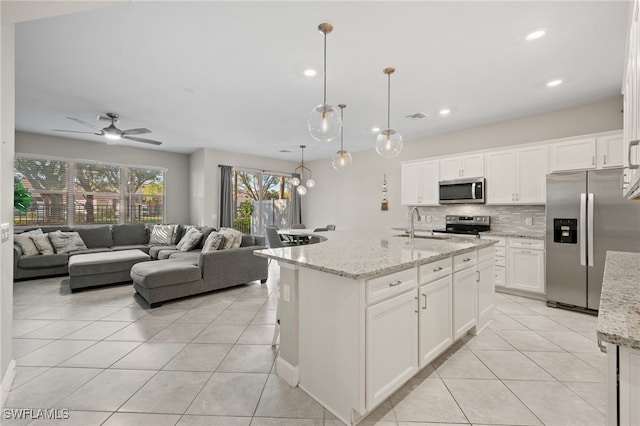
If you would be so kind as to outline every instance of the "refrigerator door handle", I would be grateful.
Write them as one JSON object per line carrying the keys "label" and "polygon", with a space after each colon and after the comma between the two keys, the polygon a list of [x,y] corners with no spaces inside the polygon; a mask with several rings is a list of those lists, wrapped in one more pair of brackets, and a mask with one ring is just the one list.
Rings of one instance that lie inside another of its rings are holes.
{"label": "refrigerator door handle", "polygon": [[594,203],[595,198],[593,193],[589,193],[587,199],[588,205],[587,218],[588,216],[587,236],[588,258],[588,266],[594,266]]}
{"label": "refrigerator door handle", "polygon": [[580,221],[579,225],[580,253],[580,265],[585,267],[586,263],[586,249],[585,245],[586,235],[586,193],[580,193]]}

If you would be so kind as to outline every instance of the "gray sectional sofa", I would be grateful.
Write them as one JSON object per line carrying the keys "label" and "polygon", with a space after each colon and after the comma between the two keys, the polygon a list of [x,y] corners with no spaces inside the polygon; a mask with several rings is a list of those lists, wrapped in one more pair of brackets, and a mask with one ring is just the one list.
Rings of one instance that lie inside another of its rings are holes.
{"label": "gray sectional sofa", "polygon": [[[195,248],[189,251],[178,251],[177,244],[185,233],[186,225],[178,225],[176,232],[176,244],[168,245],[152,245],[149,241],[152,225],[138,224],[117,225],[79,228],[71,229],[67,227],[41,227],[42,231],[46,233],[58,230],[79,232],[88,249],[67,253],[24,256],[20,246],[14,243],[14,279],[17,280],[69,273],[69,259],[75,255],[130,250],[136,249],[148,254],[151,262],[142,262],[149,265],[136,275],[133,271],[137,264],[132,265],[130,276],[134,283],[134,288],[153,306],[165,301],[185,296],[233,286],[256,280],[266,282],[268,275],[268,260],[253,255],[253,251],[266,248],[264,237],[243,235],[240,247],[231,249],[202,253],[202,244],[215,228],[201,227],[203,237]],[[92,287],[90,281],[80,287]],[[98,280],[95,285],[105,284]]]}

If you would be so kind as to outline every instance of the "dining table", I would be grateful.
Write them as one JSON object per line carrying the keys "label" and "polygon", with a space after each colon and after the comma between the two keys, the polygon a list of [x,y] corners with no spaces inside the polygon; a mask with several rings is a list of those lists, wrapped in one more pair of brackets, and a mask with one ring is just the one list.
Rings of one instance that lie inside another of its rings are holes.
{"label": "dining table", "polygon": [[280,229],[277,231],[279,235],[283,236],[285,238],[293,244],[307,244],[314,232],[314,229],[306,228],[308,229],[300,228],[290,229]]}

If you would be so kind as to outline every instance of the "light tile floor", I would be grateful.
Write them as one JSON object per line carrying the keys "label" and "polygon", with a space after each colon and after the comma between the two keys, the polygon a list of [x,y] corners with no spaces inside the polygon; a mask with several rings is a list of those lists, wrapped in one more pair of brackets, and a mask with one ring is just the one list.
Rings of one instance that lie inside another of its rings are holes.
{"label": "light tile floor", "polygon": [[[276,376],[274,367],[277,348],[270,347],[276,311],[278,270],[273,263],[267,285],[256,283],[168,303],[152,311],[134,294],[130,285],[112,286],[70,294],[65,276],[14,283],[14,354],[18,373],[7,403],[8,408],[53,408],[70,410],[70,418],[59,422],[3,419],[2,425],[183,425],[341,425],[337,419],[298,388],[291,388]],[[595,332],[596,317],[546,307],[545,302],[497,293],[494,321],[481,335],[465,337],[406,384],[363,421],[363,425],[481,424],[486,425],[604,425],[606,409],[606,356],[598,351]]]}

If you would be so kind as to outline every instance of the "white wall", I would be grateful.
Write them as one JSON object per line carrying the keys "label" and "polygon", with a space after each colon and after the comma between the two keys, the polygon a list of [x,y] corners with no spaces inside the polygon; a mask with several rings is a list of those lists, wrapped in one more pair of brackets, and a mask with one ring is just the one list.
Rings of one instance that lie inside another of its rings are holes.
{"label": "white wall", "polygon": [[46,156],[53,156],[70,159],[91,160],[137,166],[161,167],[167,169],[165,190],[166,196],[166,222],[181,223],[189,223],[190,198],[190,160],[189,155],[173,153],[128,146],[107,144],[24,132],[16,132],[15,153],[20,154],[30,154]]}
{"label": "white wall", "polygon": [[[218,226],[220,171],[219,165],[223,165],[275,172],[292,173],[299,162],[265,158],[211,149],[201,149],[191,154],[191,183],[192,187],[191,210],[191,223],[201,225]],[[217,215],[217,220],[212,219],[212,214]]]}
{"label": "white wall", "polygon": [[[405,144],[400,155],[396,159],[385,160],[378,156],[374,148],[374,139],[372,135],[370,150],[353,153],[353,163],[351,168],[343,171],[335,171],[331,166],[329,159],[312,161],[307,164],[312,169],[316,187],[307,194],[303,204],[303,221],[307,227],[319,227],[330,223],[336,225],[338,229],[388,229],[393,226],[406,226],[407,208],[400,205],[400,162],[409,160],[506,146],[622,129],[622,98],[618,97],[611,100],[499,123],[436,136],[423,140]],[[387,174],[389,211],[380,211],[383,174]],[[344,146],[348,150],[348,140]]]}

